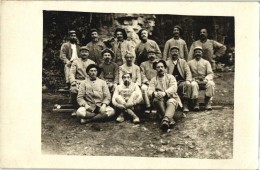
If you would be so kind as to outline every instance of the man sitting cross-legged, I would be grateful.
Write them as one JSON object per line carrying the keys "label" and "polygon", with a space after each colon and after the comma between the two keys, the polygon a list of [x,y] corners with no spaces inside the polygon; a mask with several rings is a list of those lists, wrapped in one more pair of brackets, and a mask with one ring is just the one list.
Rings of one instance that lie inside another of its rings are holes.
{"label": "man sitting cross-legged", "polygon": [[126,114],[130,115],[133,119],[133,123],[139,123],[140,121],[138,116],[134,113],[135,107],[136,105],[141,103],[142,101],[142,95],[141,91],[139,87],[136,83],[132,82],[132,74],[130,73],[124,73],[122,77],[124,83],[117,86],[113,95],[112,102],[115,107],[119,110],[120,114],[117,118],[116,121],[119,122],[123,122]]}
{"label": "man sitting cross-legged", "polygon": [[87,68],[86,71],[89,76],[86,80],[81,83],[77,98],[77,102],[81,107],[76,111],[77,116],[81,118],[81,123],[85,123],[93,121],[104,120],[109,117],[113,116],[115,112],[113,108],[108,105],[111,101],[111,96],[107,85],[105,81],[100,79],[97,77],[100,73],[100,71],[99,67],[94,64],[90,64]]}

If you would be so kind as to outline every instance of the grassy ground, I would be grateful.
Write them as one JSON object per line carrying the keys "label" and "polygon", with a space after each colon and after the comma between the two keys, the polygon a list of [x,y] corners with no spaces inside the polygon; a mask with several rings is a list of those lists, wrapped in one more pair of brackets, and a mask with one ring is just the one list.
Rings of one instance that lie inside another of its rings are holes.
{"label": "grassy ground", "polygon": [[52,112],[53,105],[57,103],[65,103],[68,101],[67,97],[60,94],[47,93],[43,93],[42,116],[42,154],[80,155],[111,156],[167,157],[184,158],[231,159],[233,150],[233,119],[234,113],[233,109],[234,99],[234,73],[219,73],[220,77],[215,79],[216,87],[216,95],[214,98],[213,105],[220,105],[224,107],[220,110],[193,112],[189,112],[184,119],[180,110],[176,114],[177,125],[169,132],[164,134],[159,128],[159,122],[156,118],[156,114],[142,114],[141,120],[141,124],[135,125],[128,121],[118,124],[113,120],[100,123],[90,123],[82,126],[77,118],[72,118],[69,113],[58,113]]}

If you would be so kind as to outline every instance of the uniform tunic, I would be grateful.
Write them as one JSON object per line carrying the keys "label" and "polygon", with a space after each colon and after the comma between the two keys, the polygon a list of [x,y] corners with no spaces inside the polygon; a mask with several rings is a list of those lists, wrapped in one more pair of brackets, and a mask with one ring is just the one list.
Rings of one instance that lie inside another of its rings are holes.
{"label": "uniform tunic", "polygon": [[154,77],[155,77],[157,73],[156,70],[154,70],[152,66],[154,64],[149,61],[144,61],[146,62],[141,63],[140,67],[141,73],[142,82],[145,83],[143,82],[149,81]]}
{"label": "uniform tunic", "polygon": [[188,49],[185,41],[182,39],[181,38],[177,39],[172,38],[170,39],[166,42],[166,43],[164,47],[163,55],[163,59],[166,60],[170,58],[171,58],[170,50],[172,48],[170,47],[177,46],[179,47],[179,51],[180,57],[181,59],[185,59],[187,62],[188,58]]}
{"label": "uniform tunic", "polygon": [[135,49],[136,55],[136,64],[139,65],[143,62],[148,60],[147,54],[148,55],[147,51],[149,51],[151,49],[155,50],[156,55],[157,59],[161,59],[162,57],[161,52],[158,45],[155,41],[148,39],[146,43],[141,42],[137,45]]}
{"label": "uniform tunic", "polygon": [[123,65],[119,67],[119,84],[123,84],[122,75],[124,75],[126,73],[132,73],[132,81],[138,85],[140,86],[141,84],[141,74],[139,66],[138,66],[134,64],[131,66],[130,67],[125,64],[123,64]]}
{"label": "uniform tunic", "polygon": [[119,66],[120,66],[125,63],[126,63],[125,58],[125,54],[126,56],[127,51],[133,54],[134,56],[134,60],[132,61],[135,61],[135,50],[134,50],[135,48],[131,42],[126,40],[125,40],[122,42],[115,41],[112,48],[115,55],[113,58],[113,62],[117,63],[118,65]]}
{"label": "uniform tunic", "polygon": [[224,55],[225,51],[226,51],[226,47],[222,44],[216,41],[207,39],[206,42],[202,42],[199,40],[192,43],[194,44],[192,44],[189,52],[189,56],[188,61],[192,60],[193,58],[194,52],[194,48],[198,46],[202,47],[203,51],[203,56],[202,58],[210,62],[210,64],[213,60],[213,55],[220,56]]}
{"label": "uniform tunic", "polygon": [[119,68],[117,64],[113,62],[112,62],[109,64],[104,63],[101,65],[102,71],[101,75],[100,73],[100,78],[106,81],[116,84],[120,83],[119,82],[118,76],[119,72]]}
{"label": "uniform tunic", "polygon": [[89,54],[89,59],[90,59],[97,63],[98,66],[103,63],[103,58],[101,52],[103,50],[106,48],[105,44],[101,41],[100,40],[96,42],[92,42],[92,41],[87,44],[86,46],[89,50],[90,56]]}

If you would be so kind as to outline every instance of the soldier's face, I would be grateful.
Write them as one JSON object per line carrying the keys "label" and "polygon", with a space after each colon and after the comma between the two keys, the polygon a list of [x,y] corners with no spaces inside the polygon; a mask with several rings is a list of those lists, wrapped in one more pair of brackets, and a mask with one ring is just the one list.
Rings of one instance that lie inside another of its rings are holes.
{"label": "soldier's face", "polygon": [[77,42],[77,38],[76,34],[70,34],[70,40],[72,43],[76,43]]}
{"label": "soldier's face", "polygon": [[157,74],[160,76],[160,75],[164,75],[165,71],[166,68],[164,67],[163,62],[162,64],[161,62],[157,64],[156,67]]}
{"label": "soldier's face", "polygon": [[198,50],[200,49],[196,50],[195,49],[194,54],[195,58],[198,60],[201,58],[203,53],[202,54],[202,50]]}
{"label": "soldier's face", "polygon": [[156,57],[155,53],[148,53],[148,57],[149,61],[153,62],[154,60],[155,62]]}
{"label": "soldier's face", "polygon": [[119,30],[116,34],[117,39],[120,41],[124,40],[123,39],[123,33],[120,31]]}
{"label": "soldier's face", "polygon": [[148,32],[145,30],[143,30],[140,35],[141,35],[141,39],[143,40],[147,40],[148,38]]}
{"label": "soldier's face", "polygon": [[131,54],[127,54],[125,57],[127,65],[131,65],[133,61],[133,57],[134,58]]}
{"label": "soldier's face", "polygon": [[205,29],[201,29],[200,32],[200,37],[203,38],[207,38],[208,36],[207,30]]}
{"label": "soldier's face", "polygon": [[179,36],[180,32],[181,31],[177,28],[174,28],[173,31],[173,35],[175,36]]}
{"label": "soldier's face", "polygon": [[129,86],[130,82],[131,82],[131,78],[130,74],[125,74],[122,78],[125,86]]}
{"label": "soldier's face", "polygon": [[81,58],[83,59],[87,59],[89,56],[89,51],[87,50],[81,50],[80,53]]}
{"label": "soldier's face", "polygon": [[97,69],[95,68],[91,68],[88,73],[89,77],[92,79],[96,79],[97,75]]}
{"label": "soldier's face", "polygon": [[104,61],[107,63],[110,63],[112,59],[112,57],[110,53],[108,52],[107,52],[103,54]]}
{"label": "soldier's face", "polygon": [[179,50],[174,48],[174,49],[171,50],[171,55],[173,60],[177,60],[179,56]]}
{"label": "soldier's face", "polygon": [[99,37],[97,32],[92,32],[91,35],[92,40],[94,40],[98,38]]}

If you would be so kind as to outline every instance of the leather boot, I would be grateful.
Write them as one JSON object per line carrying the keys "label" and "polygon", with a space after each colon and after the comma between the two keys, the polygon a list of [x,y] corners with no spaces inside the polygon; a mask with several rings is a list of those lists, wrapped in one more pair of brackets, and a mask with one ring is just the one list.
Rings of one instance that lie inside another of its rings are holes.
{"label": "leather boot", "polygon": [[199,111],[200,107],[199,106],[198,99],[193,99],[194,103],[194,111]]}
{"label": "leather boot", "polygon": [[119,113],[121,114],[117,117],[116,122],[121,123],[125,120],[123,111],[122,113]]}
{"label": "leather boot", "polygon": [[183,104],[183,112],[185,112],[185,113],[189,112],[188,105],[188,99],[184,99]]}
{"label": "leather boot", "polygon": [[133,118],[133,123],[140,123],[140,119],[139,118],[131,109],[127,109],[127,113]]}
{"label": "leather boot", "polygon": [[210,98],[211,100],[211,97],[205,96],[205,110],[212,110],[211,103]]}

